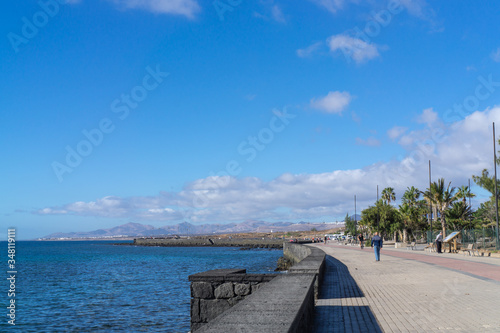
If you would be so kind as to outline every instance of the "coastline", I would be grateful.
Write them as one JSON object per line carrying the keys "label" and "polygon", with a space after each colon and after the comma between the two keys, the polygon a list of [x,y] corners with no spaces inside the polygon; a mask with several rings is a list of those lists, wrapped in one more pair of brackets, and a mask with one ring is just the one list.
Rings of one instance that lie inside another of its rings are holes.
{"label": "coastline", "polygon": [[135,238],[133,243],[118,243],[117,245],[148,246],[180,247],[227,247],[254,248],[283,249],[283,243],[287,240],[279,239],[246,238],[219,238],[216,237],[212,238],[194,238],[166,239],[144,238]]}

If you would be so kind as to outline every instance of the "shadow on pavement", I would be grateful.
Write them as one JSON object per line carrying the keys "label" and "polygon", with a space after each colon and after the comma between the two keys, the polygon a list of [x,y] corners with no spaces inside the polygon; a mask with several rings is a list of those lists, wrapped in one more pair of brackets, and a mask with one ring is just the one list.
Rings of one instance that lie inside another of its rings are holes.
{"label": "shadow on pavement", "polygon": [[323,280],[315,309],[314,318],[314,326],[312,332],[382,332],[371,310],[364,299],[364,294],[350,274],[347,266],[332,256],[326,255],[326,265]]}

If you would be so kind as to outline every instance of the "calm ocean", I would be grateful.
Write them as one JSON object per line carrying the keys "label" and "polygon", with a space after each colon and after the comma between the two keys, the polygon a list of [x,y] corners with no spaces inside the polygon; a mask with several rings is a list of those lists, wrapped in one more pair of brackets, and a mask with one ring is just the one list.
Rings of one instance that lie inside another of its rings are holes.
{"label": "calm ocean", "polygon": [[[188,332],[190,327],[190,290],[189,275],[212,269],[223,268],[246,268],[248,273],[271,273],[276,267],[276,262],[282,254],[282,250],[241,250],[237,248],[186,248],[115,246],[110,242],[85,241],[51,242],[21,241],[16,243],[16,323],[15,328],[7,323],[7,293],[9,289],[6,278],[2,279],[1,302],[3,311],[0,331],[37,332]],[[1,242],[1,248],[7,253],[7,242]],[[7,259],[5,255],[5,276],[7,271]]]}

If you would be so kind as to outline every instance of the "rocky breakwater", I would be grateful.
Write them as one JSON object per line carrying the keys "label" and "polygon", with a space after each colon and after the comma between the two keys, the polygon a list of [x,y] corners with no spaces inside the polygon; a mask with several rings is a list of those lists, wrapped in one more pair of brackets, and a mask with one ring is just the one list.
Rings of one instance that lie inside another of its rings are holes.
{"label": "rocky breakwater", "polygon": [[208,246],[227,247],[239,247],[244,249],[259,248],[282,249],[283,247],[284,240],[280,239],[258,238],[227,238],[219,239],[215,237],[213,238],[183,238],[177,239],[139,238],[135,239],[132,245],[143,246],[156,246],[179,247],[204,247]]}

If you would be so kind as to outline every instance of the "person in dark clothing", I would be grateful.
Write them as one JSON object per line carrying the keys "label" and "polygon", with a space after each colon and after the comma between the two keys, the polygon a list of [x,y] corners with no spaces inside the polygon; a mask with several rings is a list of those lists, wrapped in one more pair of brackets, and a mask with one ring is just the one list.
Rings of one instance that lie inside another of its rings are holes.
{"label": "person in dark clothing", "polygon": [[371,246],[374,248],[375,256],[376,261],[380,261],[380,250],[383,246],[383,241],[378,232],[375,232],[374,236],[372,238],[371,242]]}
{"label": "person in dark clothing", "polygon": [[364,247],[364,239],[363,234],[359,234],[358,237],[359,242],[360,244],[360,248],[363,249]]}
{"label": "person in dark clothing", "polygon": [[435,242],[436,244],[437,253],[442,253],[441,248],[442,250],[442,245],[443,239],[442,232],[440,232],[436,238]]}

